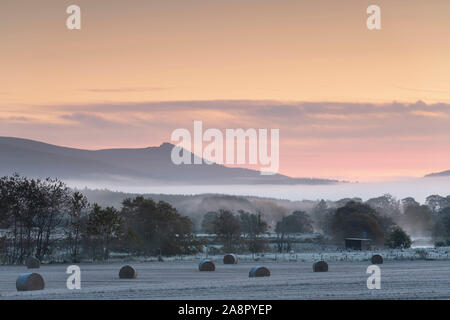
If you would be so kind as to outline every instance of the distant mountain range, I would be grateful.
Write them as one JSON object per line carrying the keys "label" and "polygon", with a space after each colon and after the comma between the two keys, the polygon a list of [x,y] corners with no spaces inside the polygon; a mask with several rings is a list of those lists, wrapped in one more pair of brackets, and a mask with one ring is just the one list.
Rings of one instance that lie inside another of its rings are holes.
{"label": "distant mountain range", "polygon": [[448,171],[445,171],[434,173],[429,174],[424,177],[446,177],[450,176],[450,170],[446,170]]}
{"label": "distant mountain range", "polygon": [[268,176],[260,175],[259,171],[241,168],[232,168],[217,164],[181,165],[173,164],[170,156],[173,145],[169,143],[164,143],[157,147],[134,149],[129,148],[119,149],[87,150],[63,147],[26,139],[7,137],[0,137],[0,175],[10,175],[16,172],[24,176],[41,178],[50,177],[57,177],[63,180],[92,181],[116,181],[127,180],[148,184],[276,184],[331,184],[340,182],[336,180],[304,178],[294,178],[279,174]]}

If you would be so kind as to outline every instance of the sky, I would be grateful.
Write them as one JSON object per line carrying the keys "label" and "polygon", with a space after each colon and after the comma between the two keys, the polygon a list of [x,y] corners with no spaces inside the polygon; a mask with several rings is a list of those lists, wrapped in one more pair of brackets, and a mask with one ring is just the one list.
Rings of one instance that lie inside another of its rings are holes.
{"label": "sky", "polygon": [[[416,176],[449,169],[450,115],[450,1],[398,0],[394,1],[366,0],[178,0],[86,1],[44,0],[38,1],[2,0],[0,6],[0,135],[27,138],[70,147],[93,149],[116,147],[148,147],[170,141],[171,132],[177,128],[192,128],[194,120],[202,120],[206,128],[280,128],[280,172],[291,176],[329,178],[357,181],[378,181]],[[65,9],[73,3],[81,7],[81,30],[67,30]],[[380,5],[382,29],[369,31],[366,26],[366,8],[372,4]]]}

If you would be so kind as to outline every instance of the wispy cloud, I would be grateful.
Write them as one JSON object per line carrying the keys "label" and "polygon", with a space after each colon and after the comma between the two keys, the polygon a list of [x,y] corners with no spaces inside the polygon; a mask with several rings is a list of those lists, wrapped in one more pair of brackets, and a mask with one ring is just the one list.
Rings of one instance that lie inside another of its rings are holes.
{"label": "wispy cloud", "polygon": [[33,121],[33,119],[28,117],[20,116],[12,116],[8,117],[1,117],[0,120],[4,121],[19,122],[28,122]]}
{"label": "wispy cloud", "polygon": [[441,103],[435,104],[426,104],[420,101],[410,104],[394,103],[377,105],[375,104],[324,102],[281,102],[275,101],[213,100],[211,101],[178,101],[135,103],[110,103],[41,107],[39,112],[60,113],[59,119],[81,124],[87,127],[135,126],[143,130],[156,129],[161,132],[160,139],[164,140],[163,132],[168,132],[180,126],[190,126],[194,120],[203,120],[205,126],[222,128],[237,127],[279,128],[286,134],[300,137],[321,138],[331,140],[344,137],[377,138],[390,137],[397,138],[401,136],[437,134],[450,135],[448,123],[450,116],[450,104]]}
{"label": "wispy cloud", "polygon": [[448,90],[431,89],[419,88],[411,88],[409,87],[397,86],[396,85],[392,87],[408,91],[421,92],[435,93],[439,93],[450,94],[450,91]]}
{"label": "wispy cloud", "polygon": [[172,88],[166,87],[124,87],[122,88],[91,88],[83,89],[81,90],[90,92],[99,93],[117,93],[136,92],[143,92],[160,91],[169,90]]}
{"label": "wispy cloud", "polygon": [[127,125],[127,123],[122,123],[118,121],[107,119],[105,117],[93,114],[85,113],[73,113],[69,114],[64,114],[59,117],[62,119],[67,120],[73,124],[77,124],[89,128],[105,128],[103,129],[113,128],[119,126]]}

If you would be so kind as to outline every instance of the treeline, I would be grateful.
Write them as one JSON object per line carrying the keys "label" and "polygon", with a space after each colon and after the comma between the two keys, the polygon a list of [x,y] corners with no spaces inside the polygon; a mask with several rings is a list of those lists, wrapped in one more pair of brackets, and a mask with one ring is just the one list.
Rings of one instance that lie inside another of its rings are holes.
{"label": "treeline", "polygon": [[262,219],[261,214],[253,214],[240,209],[236,214],[229,210],[222,209],[217,212],[210,212],[206,213],[202,222],[202,229],[205,233],[217,235],[214,241],[223,245],[222,251],[227,252],[241,252],[245,251],[255,253],[268,250],[268,241],[260,236],[268,232],[268,223]]}
{"label": "treeline", "polygon": [[315,218],[317,229],[341,241],[345,237],[361,237],[364,233],[369,238],[374,239],[376,244],[392,247],[401,246],[408,246],[412,243],[407,235],[411,235],[415,237],[432,237],[437,245],[450,245],[450,196],[444,197],[437,195],[432,195],[426,198],[425,204],[421,204],[411,197],[399,200],[388,194],[365,201],[359,199],[343,199],[337,202],[337,207],[321,199],[311,213]]}
{"label": "treeline", "polygon": [[243,210],[234,211],[222,209],[218,211],[212,211],[205,214],[201,226],[202,232],[216,236],[213,240],[214,243],[222,245],[222,252],[242,252],[259,253],[271,250],[268,239],[264,236],[269,232],[275,231],[277,235],[276,244],[278,252],[291,251],[294,235],[313,232],[313,222],[308,214],[302,211],[295,211],[291,214],[283,217],[277,222],[274,230],[270,230],[270,226],[260,213],[250,213]]}
{"label": "treeline", "polygon": [[57,179],[30,179],[17,175],[0,178],[0,259],[2,263],[13,264],[21,264],[30,255],[36,256],[39,260],[50,260],[62,255],[66,261],[77,262],[84,258],[96,260],[105,260],[109,258],[111,251],[128,253],[138,255],[168,255],[197,253],[201,248],[201,244],[194,237],[192,223],[188,218],[180,215],[170,204],[140,197],[123,200],[121,211],[111,207],[101,207],[96,204],[90,204],[85,196],[79,192],[73,192],[62,182]]}
{"label": "treeline", "polygon": [[335,239],[341,240],[345,237],[360,237],[365,233],[368,238],[374,239],[377,244],[389,246],[398,246],[400,241],[393,241],[400,238],[405,239],[401,245],[408,246],[410,240],[406,234],[416,237],[432,237],[437,245],[450,245],[450,196],[444,197],[435,194],[427,197],[424,205],[409,197],[399,200],[387,194],[382,196],[364,201],[358,198],[350,199],[343,199],[335,203],[330,203],[323,200],[319,201],[312,211],[315,221],[316,228],[322,232],[331,236]]}
{"label": "treeline", "polygon": [[223,239],[222,243],[226,251],[234,251],[238,248],[242,248],[242,235],[247,235],[249,229],[243,222],[249,220],[244,218],[251,216],[253,220],[258,222],[265,227],[259,229],[255,221],[252,226],[250,234],[252,240],[247,247],[255,252],[267,249],[267,242],[260,235],[268,231],[275,232],[277,236],[276,246],[279,252],[290,252],[296,234],[319,232],[325,236],[316,240],[326,243],[342,244],[345,238],[355,237],[372,239],[375,246],[381,247],[385,246],[393,248],[408,247],[412,244],[410,235],[427,237],[432,236],[437,246],[450,245],[450,196],[444,197],[433,195],[427,198],[423,205],[411,198],[399,200],[387,194],[380,197],[371,199],[365,202],[358,198],[344,199],[335,202],[319,201],[309,213],[297,210],[277,221],[273,230],[270,230],[261,214],[252,214],[242,211],[233,214],[231,211],[221,210],[217,212],[209,212],[204,215],[201,228],[203,232],[217,234],[218,239]]}
{"label": "treeline", "polygon": [[71,190],[59,179],[30,179],[18,175],[0,178],[0,262],[6,264],[22,264],[30,254],[41,260],[76,262],[86,259],[97,260],[108,260],[112,252],[121,254],[165,256],[198,253],[206,245],[214,249],[216,243],[222,252],[249,252],[256,253],[271,250],[266,233],[276,233],[275,247],[278,252],[290,252],[297,235],[318,232],[323,236],[314,237],[313,242],[342,244],[346,237],[366,237],[372,239],[376,246],[407,247],[411,245],[411,236],[433,236],[436,245],[450,245],[450,196],[444,197],[433,195],[427,198],[425,204],[420,204],[412,198],[398,200],[389,195],[363,201],[357,198],[340,200],[335,202],[320,200],[308,210],[294,210],[281,216],[272,214],[281,207],[276,205],[271,212],[251,212],[243,210],[220,210],[207,212],[201,221],[201,231],[210,235],[206,237],[196,237],[191,219],[180,214],[171,204],[139,196],[123,199],[120,208],[91,204],[81,192]]}

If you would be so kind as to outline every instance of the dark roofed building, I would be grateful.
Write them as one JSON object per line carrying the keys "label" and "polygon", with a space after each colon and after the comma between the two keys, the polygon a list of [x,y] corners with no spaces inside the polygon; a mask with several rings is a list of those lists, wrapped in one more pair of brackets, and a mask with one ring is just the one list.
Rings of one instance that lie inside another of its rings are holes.
{"label": "dark roofed building", "polygon": [[371,248],[371,239],[361,238],[345,238],[345,247],[346,249],[359,250],[370,250]]}

